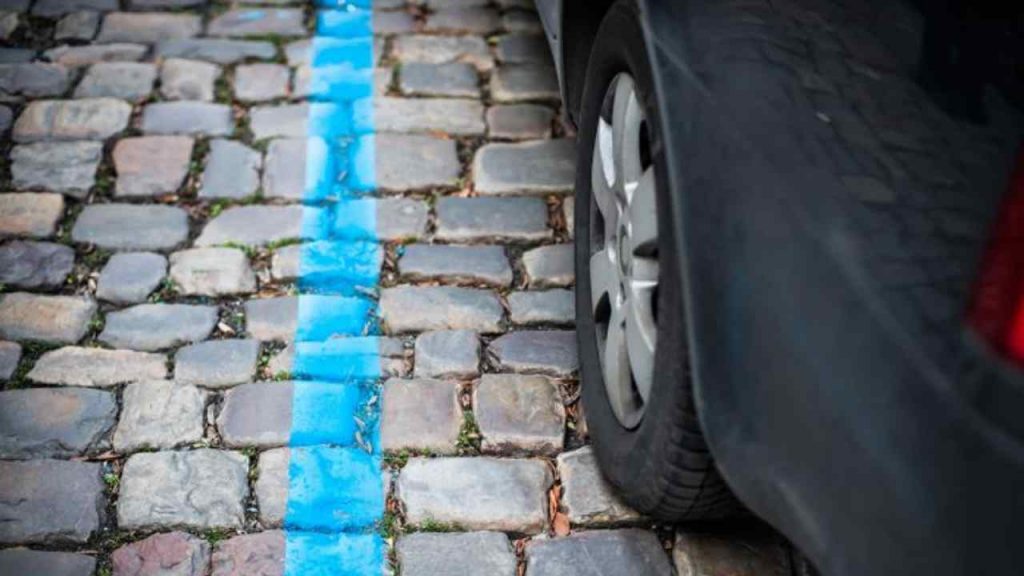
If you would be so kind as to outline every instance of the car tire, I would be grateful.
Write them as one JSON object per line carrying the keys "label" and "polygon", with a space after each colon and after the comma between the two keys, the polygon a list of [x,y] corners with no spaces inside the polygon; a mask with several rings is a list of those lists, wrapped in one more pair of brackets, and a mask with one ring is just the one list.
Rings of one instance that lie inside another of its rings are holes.
{"label": "car tire", "polygon": [[[704,440],[695,406],[688,358],[682,268],[676,244],[676,233],[668,207],[671,202],[652,74],[636,3],[620,0],[609,10],[601,24],[588,65],[578,124],[575,230],[576,301],[577,331],[581,368],[583,408],[597,459],[605,476],[626,503],[647,516],[666,521],[724,518],[744,513],[720,475]],[[642,419],[629,428],[615,412],[606,385],[598,339],[599,329],[592,297],[591,259],[602,241],[595,241],[594,208],[592,204],[592,179],[599,173],[592,163],[602,110],[606,111],[609,88],[622,72],[631,76],[646,115],[650,162],[655,171],[657,214],[657,292],[656,296],[657,342],[654,348],[653,373]]]}

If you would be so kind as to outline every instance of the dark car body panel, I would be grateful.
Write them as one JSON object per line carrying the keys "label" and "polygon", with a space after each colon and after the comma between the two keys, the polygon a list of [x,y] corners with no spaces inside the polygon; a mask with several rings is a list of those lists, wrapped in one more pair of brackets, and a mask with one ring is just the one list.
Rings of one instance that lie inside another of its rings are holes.
{"label": "dark car body panel", "polygon": [[[827,576],[1024,573],[1024,454],[1020,371],[996,358],[965,328],[964,311],[1021,143],[1021,114],[1013,105],[1013,80],[997,76],[1006,69],[943,64],[941,47],[953,42],[975,63],[1005,58],[999,45],[977,47],[978,33],[950,33],[949,19],[966,17],[955,2],[923,7],[890,2],[640,0],[669,155],[674,204],[670,208],[682,231],[678,252],[684,263],[692,358],[700,416],[707,440],[722,472],[741,500],[791,538]],[[971,26],[998,28],[999,19],[1017,15],[970,12]]]}

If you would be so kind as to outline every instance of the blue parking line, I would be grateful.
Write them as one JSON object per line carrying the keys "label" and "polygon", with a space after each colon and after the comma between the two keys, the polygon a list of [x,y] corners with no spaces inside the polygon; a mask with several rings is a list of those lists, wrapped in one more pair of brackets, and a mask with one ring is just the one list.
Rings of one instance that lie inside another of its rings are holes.
{"label": "blue parking line", "polygon": [[374,63],[371,0],[317,0],[317,32],[311,43],[311,64],[303,237],[313,240],[300,247],[299,300],[292,373],[294,380],[287,508],[284,523],[286,538],[285,575],[292,576],[380,575],[384,570],[385,544],[376,530],[384,512],[385,499],[379,442],[380,341],[372,293],[378,285],[383,254],[376,232],[376,200],[368,196],[375,190],[373,116]]}

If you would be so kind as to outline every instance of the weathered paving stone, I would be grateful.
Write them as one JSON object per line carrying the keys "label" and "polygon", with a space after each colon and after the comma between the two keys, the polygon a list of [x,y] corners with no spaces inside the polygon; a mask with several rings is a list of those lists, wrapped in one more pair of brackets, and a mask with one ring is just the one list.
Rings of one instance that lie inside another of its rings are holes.
{"label": "weathered paving stone", "polygon": [[497,57],[500,62],[513,64],[532,63],[548,64],[551,60],[551,53],[543,34],[509,34],[499,37],[496,48]]}
{"label": "weathered paving stone", "polygon": [[72,12],[80,10],[93,10],[103,12],[118,10],[118,4],[117,0],[39,0],[34,5],[32,11],[33,15],[49,18],[57,17]]}
{"label": "weathered paving stone", "polygon": [[208,567],[210,560],[210,544],[202,539],[184,532],[170,532],[151,536],[145,539],[120,547],[111,554],[111,560],[114,576],[205,576],[208,572]]}
{"label": "weathered paving stone", "polygon": [[530,288],[550,287],[562,287],[571,286],[574,281],[574,248],[572,244],[557,244],[535,248],[524,253],[522,260]]}
{"label": "weathered paving stone", "polygon": [[93,533],[99,530],[105,503],[100,464],[52,460],[34,460],[22,462],[0,462],[0,544],[34,544],[85,543]]}
{"label": "weathered paving stone", "polygon": [[482,105],[476,101],[459,99],[420,98],[410,99],[383,97],[374,99],[374,115],[375,129],[379,132],[410,133],[430,133],[441,132],[456,136],[479,136],[485,133]]}
{"label": "weathered paving stone", "polygon": [[211,576],[281,576],[285,565],[286,540],[283,531],[268,530],[259,533],[237,536],[219,543],[213,555]]}
{"label": "weathered paving stone", "polygon": [[99,336],[99,340],[114,347],[150,351],[177,346],[202,340],[208,337],[216,322],[218,316],[216,307],[208,306],[177,304],[141,304],[130,308],[107,314],[105,329]]}
{"label": "weathered paving stone", "polygon": [[498,105],[488,108],[486,115],[489,137],[498,139],[517,140],[546,139],[550,137],[554,118],[554,111],[549,107],[533,104],[513,104],[511,105]]}
{"label": "weathered paving stone", "polygon": [[[320,364],[320,359],[328,359],[332,357],[332,345],[336,340],[325,343],[311,342],[298,344],[304,348],[302,355],[305,364],[295,367],[295,342],[290,342],[270,359],[267,365],[268,373],[279,376],[285,374],[306,377],[326,377],[330,374],[318,374],[317,369],[326,369],[329,363]],[[401,339],[384,337],[367,337],[377,342],[379,361],[379,375],[384,378],[410,376],[410,371],[407,365],[409,359]],[[274,337],[265,339],[287,340],[291,339],[291,334],[278,334]]]}
{"label": "weathered paving stone", "polygon": [[103,438],[113,425],[117,414],[117,403],[113,395],[103,391],[76,389],[21,389],[0,392],[0,459],[61,458],[81,455],[102,445]]}
{"label": "weathered paving stone", "polygon": [[119,42],[138,43],[151,43],[171,39],[190,38],[198,35],[202,29],[201,18],[197,15],[182,13],[161,13],[157,12],[143,13],[114,12],[106,15],[99,35],[96,40],[99,43],[115,43]]}
{"label": "weathered paving stone", "polygon": [[483,374],[474,391],[474,414],[482,436],[482,449],[488,452],[513,453],[522,452],[546,454],[554,454],[562,449],[565,424],[565,410],[556,384],[544,376],[526,376],[507,374]]}
{"label": "weathered paving stone", "polygon": [[374,142],[377,150],[387,151],[387,154],[378,154],[376,158],[375,183],[378,189],[389,191],[407,191],[443,187],[453,187],[457,185],[460,171],[460,166],[454,141],[421,135],[379,134],[369,141]]}
{"label": "weathered paving stone", "polygon": [[293,104],[291,105],[261,106],[250,110],[250,126],[255,140],[262,140],[268,138],[305,138],[309,136],[307,128],[307,121],[310,114],[310,106],[306,104]]}
{"label": "weathered paving stone", "polygon": [[490,82],[491,95],[495,102],[503,103],[542,100],[557,100],[559,96],[557,77],[553,68],[546,65],[522,64],[511,64],[500,66],[493,72]]}
{"label": "weathered paving stone", "polygon": [[90,297],[68,296],[46,296],[17,292],[0,296],[0,338],[12,340],[35,340],[62,343],[74,343],[81,339],[88,330],[89,324],[96,310],[96,304]]}
{"label": "weathered paving stone", "polygon": [[84,198],[94,184],[96,171],[102,158],[103,146],[101,142],[82,141],[78,142],[42,142],[15,146],[11,153],[11,168],[14,187],[21,189],[37,189],[63,193],[78,198]]}
{"label": "weathered paving stone", "polygon": [[563,193],[572,191],[575,177],[575,142],[569,139],[559,139],[510,144],[502,143],[487,144],[477,151],[473,162],[474,188],[478,193],[485,195],[516,194],[540,194]]}
{"label": "weathered paving stone", "polygon": [[125,102],[109,98],[88,98],[76,100],[41,100],[30,103],[22,112],[14,126],[13,137],[16,142],[33,142],[43,140],[103,140],[124,130],[127,126],[131,112],[131,106]]}
{"label": "weathered paving stone", "polygon": [[159,42],[155,48],[156,56],[166,58],[174,57],[206,61],[226,65],[250,59],[269,60],[275,58],[277,50],[272,43],[264,41],[251,41],[204,38],[166,40]]}
{"label": "weathered paving stone", "polygon": [[0,244],[0,284],[22,288],[52,288],[61,286],[74,265],[74,251],[65,245],[46,242],[13,241],[5,244]]}
{"label": "weathered paving stone", "polygon": [[157,8],[176,8],[199,7],[206,5],[209,0],[130,0],[129,5],[133,10],[139,10]]}
{"label": "weathered paving stone", "polygon": [[58,194],[36,193],[2,193],[0,197],[0,237],[22,237],[45,238],[53,235],[64,210],[64,198]]}
{"label": "weathered paving stone", "polygon": [[249,300],[245,304],[246,329],[249,335],[260,341],[287,341],[292,339],[297,325],[298,303],[298,298],[293,296],[265,298]]}
{"label": "weathered paving stone", "polygon": [[451,454],[455,452],[462,423],[462,412],[459,402],[459,386],[457,382],[425,379],[405,380],[392,378],[384,386],[381,420],[381,434],[382,448],[386,451],[414,450],[440,454]]}
{"label": "weathered paving stone", "polygon": [[290,72],[288,67],[277,64],[251,64],[237,67],[235,71],[234,84],[234,92],[236,99],[245,102],[259,102],[271,100],[288,96]]}
{"label": "weathered paving stone", "polygon": [[783,576],[791,573],[789,553],[781,538],[768,530],[748,529],[744,530],[731,530],[727,533],[710,531],[704,532],[677,532],[672,556],[678,576],[702,576],[706,574],[726,574],[738,576]]}
{"label": "weathered paving stone", "polygon": [[0,340],[0,381],[8,380],[16,371],[21,357],[22,351],[21,346],[17,343]]}
{"label": "weathered paving stone", "polygon": [[203,438],[206,395],[196,387],[167,380],[132,383],[126,386],[122,396],[123,408],[117,428],[113,436],[113,448],[121,454],[143,449],[168,449],[197,442]]}
{"label": "weathered paving stone", "polygon": [[160,380],[167,377],[166,359],[163,355],[129,350],[109,350],[100,348],[67,346],[44,353],[37,361],[28,375],[29,380],[44,384],[103,388],[125,383],[149,380]]}
{"label": "weathered paving stone", "polygon": [[602,476],[591,448],[587,446],[570,452],[564,453],[557,457],[557,465],[562,483],[563,491],[561,503],[565,510],[572,525],[589,527],[636,521],[640,519],[640,515],[618,499]]}
{"label": "weathered paving stone", "polygon": [[13,122],[13,113],[9,107],[7,106],[0,105],[0,133],[6,132],[9,129]]}
{"label": "weathered paving stone", "polygon": [[168,100],[186,100],[211,102],[214,98],[214,85],[221,72],[220,66],[207,62],[175,58],[169,58],[163,62],[160,74],[161,85],[160,92]]}
{"label": "weathered paving stone", "polygon": [[482,35],[486,36],[500,30],[501,23],[497,12],[490,8],[475,7],[471,8],[450,8],[442,9],[429,16],[423,31],[434,33],[464,33]]}
{"label": "weathered paving stone", "polygon": [[415,244],[406,247],[398,262],[399,273],[402,277],[412,281],[437,280],[460,283],[481,284],[496,286],[506,286],[511,284],[513,277],[503,246],[466,246]]}
{"label": "weathered paving stone", "polygon": [[488,358],[497,367],[502,370],[520,373],[545,374],[557,377],[569,377],[578,369],[578,364],[575,335],[573,331],[542,330],[513,332],[502,336],[491,342],[488,348]]}
{"label": "weathered paving stone", "polygon": [[450,8],[460,8],[481,7],[490,5],[489,0],[427,0],[424,4],[435,10]]}
{"label": "weathered paving stone", "polygon": [[471,64],[480,72],[490,71],[495,64],[487,43],[482,37],[474,36],[402,35],[393,40],[393,56],[402,63],[420,62],[430,64],[440,64],[456,62],[463,62]]}
{"label": "weathered paving stone", "polygon": [[546,465],[540,460],[518,460],[481,457],[477,458],[462,458],[410,459],[399,475],[397,492],[405,507],[407,524],[414,527],[437,522],[468,530],[490,530],[531,534],[539,532],[546,526],[547,491],[553,480]]}
{"label": "weathered paving stone", "polygon": [[77,576],[92,576],[95,569],[96,561],[93,557],[82,554],[33,550],[22,548],[14,548],[0,551],[0,574],[17,575]]}
{"label": "weathered paving stone", "polygon": [[259,517],[262,525],[272,527],[280,527],[283,523],[287,506],[290,451],[288,448],[276,448],[260,453],[257,469],[257,479],[254,486],[254,490],[259,507]]}
{"label": "weathered paving stone", "polygon": [[280,138],[272,140],[267,148],[267,152],[263,177],[263,194],[268,197],[275,198],[301,199],[305,197],[307,185],[307,146],[308,140],[304,138]]}
{"label": "weathered paving stone", "polygon": [[138,253],[121,253],[112,255],[102,270],[98,281],[96,294],[98,299],[117,304],[133,304],[143,302],[159,286],[167,272],[167,260],[163,255],[152,253],[140,252]]}
{"label": "weathered paving stone", "polygon": [[55,31],[55,40],[74,40],[89,41],[96,35],[100,22],[100,13],[93,11],[84,10],[70,13],[62,17],[58,22]]}
{"label": "weathered paving stone", "polygon": [[429,209],[425,201],[409,198],[385,198],[376,200],[377,215],[376,220],[376,238],[383,241],[396,241],[417,240],[425,235],[428,223]]}
{"label": "weathered paving stone", "polygon": [[437,223],[436,238],[443,241],[456,242],[484,241],[497,242],[525,242],[541,240],[551,237],[552,232],[547,226],[547,207],[543,200],[536,198],[464,198],[442,197],[437,201]]}
{"label": "weathered paving stone", "polygon": [[256,287],[255,277],[250,266],[248,258],[243,251],[235,248],[197,248],[173,253],[170,258],[170,277],[178,287],[182,294],[189,295],[217,296],[249,293],[254,291]]}
{"label": "weathered paving stone", "polygon": [[417,378],[473,378],[479,374],[479,368],[481,344],[477,333],[470,330],[446,330],[440,331],[425,332],[417,336],[415,346],[415,366],[414,371]]}
{"label": "weathered paving stone", "polygon": [[76,221],[72,231],[72,238],[75,242],[95,244],[99,247],[114,250],[164,250],[172,248],[186,240],[188,233],[187,215],[183,209],[169,206],[118,204],[87,205]]}
{"label": "weathered paving stone", "polygon": [[176,136],[146,136],[120,139],[115,146],[112,154],[117,177],[115,189],[115,197],[133,197],[156,196],[176,192],[183,183],[189,169],[193,147],[193,141],[190,137]]}
{"label": "weathered paving stone", "polygon": [[227,136],[233,132],[235,125],[231,110],[228,105],[191,101],[177,101],[175,102],[160,102],[147,105],[143,111],[142,126],[143,132],[157,134],[187,134],[207,136]]}
{"label": "weathered paving stone", "polygon": [[543,28],[537,16],[533,11],[521,10],[508,10],[503,14],[501,19],[503,28],[507,31],[514,34],[539,34],[543,33]]}
{"label": "weathered paving stone", "polygon": [[572,325],[575,319],[575,299],[572,291],[560,289],[553,290],[513,292],[508,297],[510,319],[513,324],[521,326],[543,324]]}
{"label": "weathered paving stone", "polygon": [[667,555],[654,533],[632,529],[621,530],[584,532],[569,537],[546,540],[535,540],[528,543],[526,549],[527,572],[532,576],[571,576],[595,573],[611,576],[623,576],[639,574],[654,576],[671,576],[672,570]]}
{"label": "weathered paving stone", "polygon": [[408,96],[432,96],[474,98],[479,97],[480,93],[476,69],[471,64],[462,63],[431,64],[414,62],[403,65],[401,69],[399,88],[402,94]]}
{"label": "weathered paving stone", "polygon": [[188,346],[179,350],[175,357],[175,380],[180,383],[196,385],[212,388],[221,388],[243,383],[252,380],[260,350],[259,342],[252,340],[233,340],[214,340]]}
{"label": "weathered paving stone", "polygon": [[[207,224],[196,241],[196,246],[211,246],[228,243],[235,243],[250,246],[259,246],[282,240],[309,237],[310,231],[303,226],[304,216],[318,218],[317,211],[299,206],[242,206],[227,209]],[[258,227],[252,224],[259,222]]]}
{"label": "weathered paving stone", "polygon": [[77,68],[104,62],[113,62],[117,61],[136,62],[144,58],[148,51],[148,47],[142,44],[128,43],[115,43],[102,45],[97,44],[76,46],[66,45],[59,46],[46,51],[43,55],[49,60],[69,68]]}
{"label": "weathered paving stone", "polygon": [[474,532],[461,534],[419,533],[409,534],[399,538],[396,546],[398,561],[404,576],[515,576],[517,563],[515,554],[506,535],[496,532]]}
{"label": "weathered paving stone", "polygon": [[236,141],[216,139],[210,143],[209,154],[198,194],[200,198],[216,198],[239,199],[254,195],[259,186],[259,177],[262,161],[260,153]]}
{"label": "weathered paving stone", "polygon": [[500,332],[503,309],[495,294],[488,290],[442,286],[401,286],[381,290],[380,314],[385,326],[393,334],[431,330],[462,329],[476,330],[482,333]]}
{"label": "weathered paving stone", "polygon": [[139,453],[129,457],[123,470],[117,507],[118,526],[128,530],[157,528],[171,526],[200,529],[241,527],[244,519],[244,501],[248,494],[248,459],[237,453],[207,449],[189,451]]}
{"label": "weathered paving stone", "polygon": [[375,35],[384,35],[405,34],[410,33],[416,28],[416,23],[411,14],[403,11],[393,11],[389,12],[376,12],[373,17],[373,30]]}
{"label": "weathered paving stone", "polygon": [[210,20],[207,33],[212,36],[240,37],[269,35],[284,36],[303,36],[307,34],[303,21],[303,13],[301,9],[234,9],[226,12]]}
{"label": "weathered paving stone", "polygon": [[0,98],[9,98],[21,96],[31,98],[60,96],[67,90],[70,80],[67,69],[59,64],[33,62],[29,63],[0,64]]}
{"label": "weathered paving stone", "polygon": [[288,445],[291,436],[293,395],[295,386],[311,384],[307,382],[299,384],[288,382],[256,382],[239,386],[227,392],[217,421],[218,430],[226,446],[239,448],[252,446],[264,448]]}

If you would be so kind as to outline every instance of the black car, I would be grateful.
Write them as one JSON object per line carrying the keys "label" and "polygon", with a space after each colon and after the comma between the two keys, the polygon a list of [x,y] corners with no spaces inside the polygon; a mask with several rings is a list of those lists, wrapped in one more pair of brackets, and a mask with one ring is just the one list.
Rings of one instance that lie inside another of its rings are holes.
{"label": "black car", "polygon": [[1024,163],[1021,156],[1024,17],[1019,3],[899,0],[537,0],[559,75],[566,114],[578,131],[575,214],[578,327],[584,406],[597,457],[606,476],[632,506],[656,518],[674,521],[718,519],[753,511],[789,537],[826,576],[1024,575]]}

